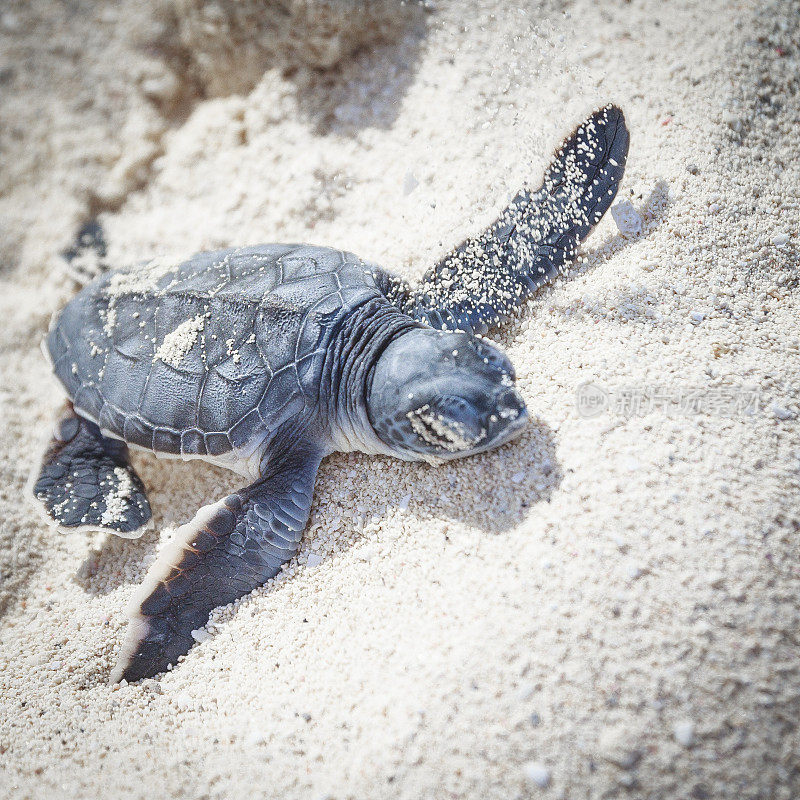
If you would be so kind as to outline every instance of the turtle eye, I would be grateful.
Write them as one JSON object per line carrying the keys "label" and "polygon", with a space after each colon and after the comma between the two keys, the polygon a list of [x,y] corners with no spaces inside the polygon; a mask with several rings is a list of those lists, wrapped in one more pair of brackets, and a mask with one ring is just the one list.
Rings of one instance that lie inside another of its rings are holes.
{"label": "turtle eye", "polygon": [[473,340],[473,347],[478,356],[489,368],[498,371],[503,377],[507,376],[513,384],[516,380],[516,372],[511,362],[504,354],[494,347],[489,345],[481,340],[477,338]]}
{"label": "turtle eye", "polygon": [[454,420],[463,423],[471,424],[476,418],[475,412],[472,406],[468,401],[461,397],[453,395],[442,395],[431,400],[429,406],[436,415],[443,419]]}

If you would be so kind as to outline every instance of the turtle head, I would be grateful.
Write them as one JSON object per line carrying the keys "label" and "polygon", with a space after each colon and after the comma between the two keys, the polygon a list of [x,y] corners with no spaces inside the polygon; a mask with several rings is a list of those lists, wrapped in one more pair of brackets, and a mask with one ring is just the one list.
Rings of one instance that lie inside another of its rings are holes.
{"label": "turtle head", "polygon": [[437,462],[474,454],[496,447],[517,435],[527,421],[527,413],[523,399],[515,388],[515,372],[508,358],[495,347],[466,333],[437,331],[426,328],[415,328],[395,338],[381,354],[375,365],[367,397],[367,408],[370,421],[379,438],[403,459]]}

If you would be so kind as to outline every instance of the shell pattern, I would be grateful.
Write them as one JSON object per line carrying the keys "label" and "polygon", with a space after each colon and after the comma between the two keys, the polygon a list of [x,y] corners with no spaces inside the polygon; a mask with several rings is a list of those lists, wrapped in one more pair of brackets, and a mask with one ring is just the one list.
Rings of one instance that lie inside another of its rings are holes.
{"label": "shell pattern", "polygon": [[48,333],[47,344],[55,371],[80,413],[98,422],[103,431],[149,450],[185,456],[218,456],[269,441],[269,432],[317,401],[327,346],[339,323],[359,305],[381,295],[376,282],[377,268],[348,253],[328,248],[299,245],[266,245],[201,253],[178,265],[153,262],[132,272],[105,274],[89,285],[62,312]]}

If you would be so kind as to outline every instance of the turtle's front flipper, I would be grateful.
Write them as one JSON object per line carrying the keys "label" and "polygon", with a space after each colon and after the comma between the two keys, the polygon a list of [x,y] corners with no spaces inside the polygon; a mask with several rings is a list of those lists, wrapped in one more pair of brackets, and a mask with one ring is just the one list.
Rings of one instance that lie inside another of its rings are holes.
{"label": "turtle's front flipper", "polygon": [[483,333],[500,323],[536,289],[556,275],[576,256],[580,242],[585,239],[612,203],[623,175],[629,142],[629,137],[622,110],[610,105],[592,113],[560,147],[546,173],[542,187],[536,193],[525,190],[518,193],[496,222],[483,233],[464,242],[426,273],[419,288],[409,296],[404,310],[412,316],[436,328],[458,329]]}
{"label": "turtle's front flipper", "polygon": [[43,505],[48,516],[61,527],[66,529],[87,528],[107,531],[126,538],[135,538],[141,535],[151,517],[151,511],[142,482],[129,463],[128,448],[123,442],[103,436],[96,424],[76,414],[69,402],[56,424],[53,437],[44,455],[37,480],[33,486],[33,494]]}
{"label": "turtle's front flipper", "polygon": [[194,644],[193,632],[205,625],[212,610],[240,598],[278,574],[282,565],[297,553],[310,510],[315,480],[321,458],[317,453],[301,446],[294,449],[280,467],[255,483],[214,504],[200,509],[193,520],[176,531],[174,538],[160,554],[131,603],[129,627],[118,662],[110,677],[111,683],[124,679],[130,682],[164,671]]}

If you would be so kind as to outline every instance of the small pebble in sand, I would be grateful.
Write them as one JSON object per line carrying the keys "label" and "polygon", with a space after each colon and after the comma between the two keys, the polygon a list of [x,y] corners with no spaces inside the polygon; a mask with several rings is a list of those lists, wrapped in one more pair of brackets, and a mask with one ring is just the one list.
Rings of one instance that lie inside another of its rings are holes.
{"label": "small pebble in sand", "polygon": [[598,742],[599,753],[603,759],[620,768],[626,770],[632,769],[642,757],[642,751],[637,745],[635,737],[622,726],[608,728],[601,733]]}
{"label": "small pebble in sand", "polygon": [[729,126],[732,130],[739,130],[741,127],[741,121],[740,117],[736,115],[733,111],[729,110],[725,110],[722,115],[722,121]]}
{"label": "small pebble in sand", "polygon": [[770,408],[775,418],[784,421],[794,419],[796,415],[793,411],[782,406],[777,403],[773,403]]}
{"label": "small pebble in sand", "polygon": [[372,543],[369,543],[360,548],[358,555],[361,560],[366,562],[370,562],[377,558],[379,554],[378,548]]}
{"label": "small pebble in sand", "polygon": [[0,17],[0,27],[11,34],[21,29],[21,24],[17,16],[10,12],[4,12]]}
{"label": "small pebble in sand", "polygon": [[191,710],[195,708],[196,704],[192,695],[186,692],[180,692],[172,696],[172,703],[178,710],[183,711]]}
{"label": "small pebble in sand", "polygon": [[312,568],[319,566],[324,560],[322,556],[316,553],[312,552],[308,555],[307,561],[307,565]]}
{"label": "small pebble in sand", "polygon": [[690,313],[690,317],[692,324],[697,325],[701,323],[705,318],[704,312],[694,311]]}
{"label": "small pebble in sand", "polygon": [[531,698],[535,691],[535,687],[533,683],[528,682],[521,684],[518,690],[517,695],[520,701],[525,701]]}
{"label": "small pebble in sand", "polygon": [[403,185],[403,195],[406,196],[410,195],[417,187],[419,183],[413,172],[409,170],[405,175]]}
{"label": "small pebble in sand", "polygon": [[157,77],[152,77],[142,82],[141,86],[142,90],[146,97],[161,102],[171,102],[178,96],[181,87],[178,78],[170,71],[166,71]]}
{"label": "small pebble in sand", "polygon": [[684,747],[688,748],[692,746],[695,740],[695,725],[693,721],[689,720],[680,720],[673,726],[673,733],[676,741]]}
{"label": "small pebble in sand", "polygon": [[627,569],[627,575],[630,580],[636,580],[641,577],[644,573],[643,569],[637,565],[629,565]]}
{"label": "small pebble in sand", "polygon": [[715,589],[722,589],[725,583],[725,578],[723,574],[718,572],[712,572],[708,577],[708,582],[711,587]]}
{"label": "small pebble in sand", "polygon": [[777,233],[772,238],[772,242],[774,246],[780,248],[785,247],[788,243],[790,236],[786,233]]}
{"label": "small pebble in sand", "polygon": [[629,200],[622,200],[614,205],[611,209],[611,213],[619,231],[625,238],[633,238],[641,234],[642,230],[642,217]]}
{"label": "small pebble in sand", "polygon": [[191,631],[191,635],[194,640],[199,643],[203,642],[209,639],[211,635],[209,633],[206,629],[202,628]]}
{"label": "small pebble in sand", "polygon": [[541,788],[545,788],[549,786],[551,781],[551,775],[550,771],[545,765],[540,762],[529,762],[524,767],[524,771],[525,777],[528,782]]}
{"label": "small pebble in sand", "polygon": [[689,173],[693,175],[697,175],[699,172],[699,167],[696,165],[692,163],[693,164],[688,164],[686,168]]}

